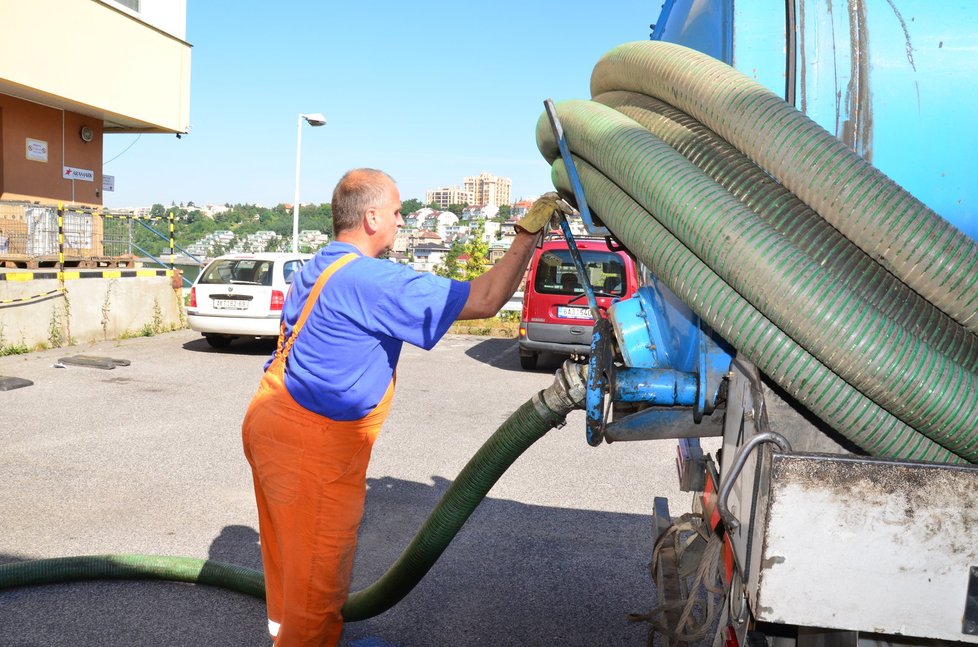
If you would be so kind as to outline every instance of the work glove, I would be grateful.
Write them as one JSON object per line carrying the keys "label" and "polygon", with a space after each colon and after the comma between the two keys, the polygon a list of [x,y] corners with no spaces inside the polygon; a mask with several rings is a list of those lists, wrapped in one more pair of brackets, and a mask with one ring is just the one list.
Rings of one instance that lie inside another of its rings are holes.
{"label": "work glove", "polygon": [[533,234],[537,233],[543,229],[549,227],[551,221],[558,211],[562,210],[562,204],[566,204],[556,192],[548,192],[537,199],[524,217],[513,226],[517,232],[522,231]]}

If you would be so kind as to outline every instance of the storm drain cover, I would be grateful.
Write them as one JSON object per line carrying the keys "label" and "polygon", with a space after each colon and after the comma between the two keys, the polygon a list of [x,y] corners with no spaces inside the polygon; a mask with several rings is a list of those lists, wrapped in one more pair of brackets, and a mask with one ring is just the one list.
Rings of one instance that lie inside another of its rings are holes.
{"label": "storm drain cover", "polygon": [[33,382],[29,380],[21,378],[0,376],[0,391],[7,391],[28,386],[33,385]]}
{"label": "storm drain cover", "polygon": [[65,365],[82,366],[103,369],[113,369],[117,366],[130,366],[129,360],[87,355],[76,355],[74,356],[60,358],[58,362]]}

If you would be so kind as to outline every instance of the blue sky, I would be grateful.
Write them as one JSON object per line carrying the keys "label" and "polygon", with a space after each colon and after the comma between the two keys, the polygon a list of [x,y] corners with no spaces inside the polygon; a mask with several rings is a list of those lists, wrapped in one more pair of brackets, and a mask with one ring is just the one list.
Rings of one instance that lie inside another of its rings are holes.
{"label": "blue sky", "polygon": [[328,202],[334,185],[345,170],[365,165],[388,171],[398,183],[403,198],[424,199],[426,189],[461,184],[463,177],[485,171],[512,179],[514,200],[551,190],[548,167],[535,148],[534,129],[545,99],[588,98],[590,73],[601,55],[622,42],[646,39],[662,5],[659,0],[580,1],[510,0],[482,3],[449,1],[387,2],[187,0],[187,39],[192,46],[190,134],[178,139],[172,135],[105,135],[103,173],[115,176],[115,191],[104,193],[106,207],[119,208],[188,202],[197,204],[254,203],[269,206],[293,200],[295,185],[296,123],[299,113],[325,113],[329,124],[319,128],[302,125],[301,202]]}

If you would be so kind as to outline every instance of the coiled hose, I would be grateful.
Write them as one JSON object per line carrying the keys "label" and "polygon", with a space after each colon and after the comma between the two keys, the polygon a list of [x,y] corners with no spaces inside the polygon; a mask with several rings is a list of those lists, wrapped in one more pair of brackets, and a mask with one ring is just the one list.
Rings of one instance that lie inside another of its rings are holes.
{"label": "coiled hose", "polygon": [[[643,41],[616,47],[595,66],[591,85],[596,101],[566,101],[556,106],[568,144],[580,166],[586,196],[605,225],[702,318],[803,404],[861,447],[878,455],[945,462],[978,461],[978,443],[973,414],[978,401],[975,340],[978,246],[773,93],[713,58],[670,43]],[[553,166],[555,185],[569,196],[569,185],[545,114],[537,125],[538,147]],[[660,129],[643,94],[664,101],[687,130]],[[688,127],[693,118],[702,124],[694,132]],[[912,297],[908,286],[927,299]]]}
{"label": "coiled hose", "polygon": [[[522,405],[502,424],[469,461],[443,496],[413,540],[391,568],[372,585],[350,595],[343,609],[344,619],[348,621],[363,620],[386,611],[410,592],[429,570],[494,484],[519,456],[551,429],[561,425],[570,411],[583,406],[586,379],[584,366],[568,362],[557,372],[554,383]],[[100,579],[151,579],[217,586],[265,599],[263,573],[252,569],[197,558],[147,555],[91,555],[26,561],[0,565],[0,590],[23,586]]]}
{"label": "coiled hose", "polygon": [[655,97],[690,115],[736,147],[901,280],[975,334],[978,330],[978,255],[975,242],[931,210],[803,114],[759,84],[715,59],[672,43],[643,41],[624,44],[611,50],[597,63],[591,78],[592,97],[611,90],[627,90]]}

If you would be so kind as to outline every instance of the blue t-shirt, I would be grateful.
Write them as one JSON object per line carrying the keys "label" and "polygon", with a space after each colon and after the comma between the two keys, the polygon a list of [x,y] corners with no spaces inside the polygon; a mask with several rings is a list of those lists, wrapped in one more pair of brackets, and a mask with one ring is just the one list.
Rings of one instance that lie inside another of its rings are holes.
{"label": "blue t-shirt", "polygon": [[461,311],[469,295],[470,284],[420,272],[398,263],[365,256],[349,243],[332,242],[306,263],[294,280],[283,309],[287,338],[303,307],[307,296],[320,275],[331,263],[352,251],[359,256],[330,277],[293,346],[286,363],[285,385],[292,397],[305,408],[335,420],[356,420],[366,415],[380,402],[390,383],[404,342],[429,350],[445,333]]}

